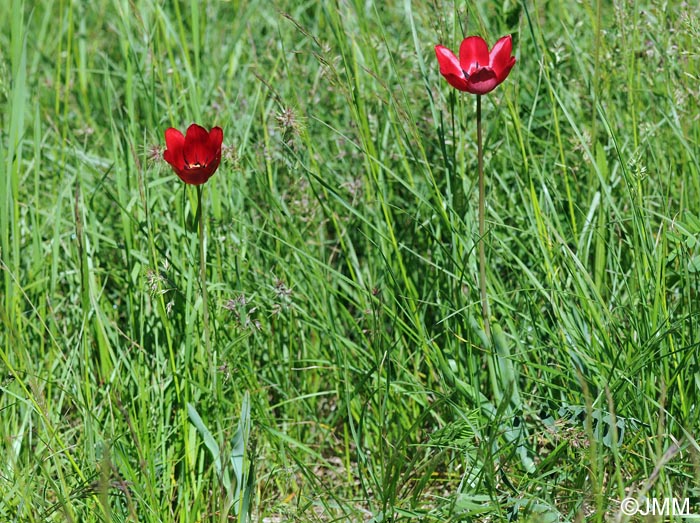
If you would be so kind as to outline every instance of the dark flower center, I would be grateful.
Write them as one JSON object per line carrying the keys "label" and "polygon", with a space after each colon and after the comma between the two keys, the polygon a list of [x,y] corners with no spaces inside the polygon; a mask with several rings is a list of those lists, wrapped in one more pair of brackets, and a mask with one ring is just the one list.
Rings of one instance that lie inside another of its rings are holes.
{"label": "dark flower center", "polygon": [[184,157],[185,168],[190,169],[194,169],[201,168],[206,166],[206,161],[205,163],[201,163],[197,160],[193,162],[191,162],[187,159],[186,155],[183,155]]}
{"label": "dark flower center", "polygon": [[[465,79],[469,79],[470,75],[468,74],[466,70],[462,69]],[[480,67],[478,61],[476,62],[475,63],[475,67],[474,69],[475,71],[479,69]]]}

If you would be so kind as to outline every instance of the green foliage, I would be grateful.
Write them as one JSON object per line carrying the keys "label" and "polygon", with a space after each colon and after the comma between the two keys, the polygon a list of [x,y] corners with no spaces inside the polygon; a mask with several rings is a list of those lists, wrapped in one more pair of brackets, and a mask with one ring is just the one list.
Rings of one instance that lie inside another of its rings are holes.
{"label": "green foliage", "polygon": [[[243,0],[225,2],[96,0],[92,2],[0,0],[0,522],[399,521],[607,521],[619,516],[624,497],[697,498],[700,475],[699,417],[700,167],[698,15],[688,1],[501,3]],[[487,202],[487,280],[494,327],[493,344],[482,331],[477,278],[475,99],[452,90],[439,74],[432,47],[438,42],[455,49],[465,34],[481,34],[490,42],[512,32],[517,63],[507,80],[483,100]],[[204,190],[211,351],[204,344],[195,189],[184,186],[161,160],[166,127],[184,129],[192,122],[224,128],[224,160]]]}

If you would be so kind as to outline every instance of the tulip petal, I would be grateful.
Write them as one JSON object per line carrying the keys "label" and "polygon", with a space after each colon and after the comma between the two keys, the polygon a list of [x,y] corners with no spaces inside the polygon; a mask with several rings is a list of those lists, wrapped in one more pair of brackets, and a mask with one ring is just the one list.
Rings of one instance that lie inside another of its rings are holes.
{"label": "tulip petal", "polygon": [[166,129],[165,133],[166,147],[169,149],[173,149],[182,147],[184,143],[185,139],[184,135],[177,129],[171,127],[171,128]]}
{"label": "tulip petal", "polygon": [[188,127],[185,138],[185,146],[184,155],[185,161],[189,166],[204,165],[214,156],[210,153],[208,145],[209,139],[209,133],[202,127],[196,124],[193,124]]}
{"label": "tulip petal", "polygon": [[170,164],[177,171],[183,169],[185,164],[184,157],[184,150],[185,138],[181,132],[174,128],[169,128],[165,131],[166,149],[163,154],[164,160]]}
{"label": "tulip petal", "polygon": [[436,55],[440,66],[440,73],[443,75],[450,85],[462,91],[466,90],[466,86],[467,82],[461,67],[459,61],[452,51],[441,45],[436,45],[435,48]]}
{"label": "tulip petal", "polygon": [[457,89],[462,91],[466,91],[468,82],[464,77],[458,77],[453,75],[447,76],[446,74],[445,78],[449,84]]}
{"label": "tulip petal", "polygon": [[440,45],[436,45],[435,48],[436,55],[440,66],[440,71],[443,76],[458,76],[465,77],[459,61],[452,51],[445,47]]}
{"label": "tulip petal", "polygon": [[208,147],[211,154],[215,156],[220,156],[223,139],[223,130],[218,126],[212,128],[209,133],[208,140]]}
{"label": "tulip petal", "polygon": [[488,46],[484,40],[478,36],[469,36],[462,41],[459,52],[459,60],[462,70],[468,75],[472,74],[479,68],[489,65],[489,53]]}
{"label": "tulip petal", "polygon": [[504,80],[515,63],[515,57],[511,57],[512,47],[512,37],[508,35],[498,40],[490,52],[490,66],[495,71],[500,83]]}
{"label": "tulip petal", "polygon": [[495,72],[491,68],[486,67],[478,70],[468,78],[468,83],[466,89],[469,92],[473,94],[485,94],[491,91],[500,83]]}
{"label": "tulip petal", "polygon": [[509,61],[506,64],[504,68],[496,72],[498,79],[498,83],[502,82],[506,79],[514,65],[515,65],[516,59],[515,57],[511,57]]}
{"label": "tulip petal", "polygon": [[[177,173],[181,180],[188,184],[193,185],[200,185],[206,182],[213,174],[214,169],[208,166],[205,168],[195,168],[186,170],[181,173]],[[216,165],[218,168],[218,163]]]}

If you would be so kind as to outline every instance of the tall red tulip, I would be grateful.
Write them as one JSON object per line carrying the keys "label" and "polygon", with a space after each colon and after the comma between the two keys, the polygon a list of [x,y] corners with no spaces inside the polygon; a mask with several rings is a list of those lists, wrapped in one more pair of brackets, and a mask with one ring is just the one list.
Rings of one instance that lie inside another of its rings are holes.
{"label": "tall red tulip", "polygon": [[489,53],[488,44],[479,36],[469,36],[462,41],[459,51],[459,60],[453,52],[441,45],[436,45],[435,50],[440,67],[440,72],[451,85],[459,90],[479,95],[488,93],[505,80],[516,61],[515,57],[511,56],[512,48],[512,37],[508,35],[498,40]]}
{"label": "tall red tulip", "polygon": [[486,285],[485,226],[485,181],[483,169],[483,155],[481,109],[481,96],[490,92],[507,78],[517,59],[512,55],[512,36],[508,35],[499,39],[490,51],[486,42],[480,36],[469,36],[462,41],[459,51],[459,59],[448,49],[441,45],[436,45],[435,50],[441,73],[450,85],[459,90],[471,93],[476,95],[476,111],[479,201],[478,213],[479,245],[479,281],[484,329],[487,339],[491,336],[490,321],[490,310]]}
{"label": "tall red tulip", "polygon": [[197,219],[199,226],[200,280],[202,295],[203,326],[206,349],[211,352],[208,313],[208,306],[206,276],[205,227],[205,220],[203,208],[203,185],[215,172],[218,168],[220,163],[223,138],[223,130],[219,127],[214,127],[209,131],[198,125],[193,123],[188,128],[185,135],[175,128],[169,128],[165,131],[166,149],[163,154],[164,160],[168,162],[176,173],[186,184],[195,185],[197,190]]}
{"label": "tall red tulip", "polygon": [[179,177],[187,184],[196,185],[204,184],[216,171],[220,163],[223,138],[223,130],[219,127],[214,127],[208,132],[202,127],[193,123],[187,130],[185,135],[175,128],[169,128],[165,131],[166,149],[163,154],[163,158],[168,162]]}

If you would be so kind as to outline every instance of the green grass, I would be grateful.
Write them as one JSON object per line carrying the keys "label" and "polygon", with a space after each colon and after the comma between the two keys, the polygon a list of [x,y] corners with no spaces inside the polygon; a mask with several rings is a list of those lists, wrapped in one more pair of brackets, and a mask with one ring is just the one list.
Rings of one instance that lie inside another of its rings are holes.
{"label": "green grass", "polygon": [[[690,511],[700,515],[700,303],[699,18],[688,2],[577,2],[477,3],[346,0],[190,2],[99,0],[91,2],[2,0],[0,12],[0,521],[14,522],[467,521],[628,521],[619,508],[623,498],[691,498]],[[432,47],[439,42],[455,50],[465,34],[481,34],[490,43],[512,32],[517,63],[507,81],[483,99],[487,201],[487,283],[492,312],[493,344],[482,330],[478,280],[475,98],[453,90],[440,75]],[[204,189],[211,350],[204,345],[195,188],[185,186],[161,159],[166,127],[184,129],[193,122],[224,127],[225,159]]]}

